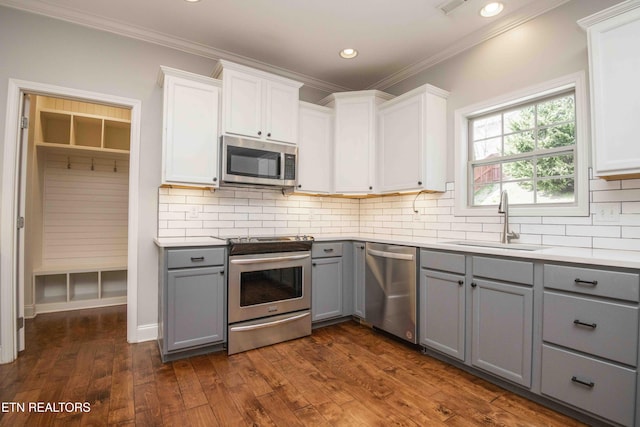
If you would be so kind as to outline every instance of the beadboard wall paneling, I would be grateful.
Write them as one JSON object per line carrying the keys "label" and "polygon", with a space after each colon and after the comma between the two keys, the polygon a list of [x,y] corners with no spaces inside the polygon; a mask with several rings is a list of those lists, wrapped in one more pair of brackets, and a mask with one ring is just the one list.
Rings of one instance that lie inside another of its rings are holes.
{"label": "beadboard wall paneling", "polygon": [[[503,214],[485,217],[454,216],[454,183],[448,183],[446,192],[389,196],[361,199],[351,199],[294,195],[286,197],[277,192],[264,190],[243,191],[223,190],[212,193],[206,190],[159,189],[159,237],[182,236],[217,236],[221,237],[255,235],[294,234],[308,234],[316,236],[362,235],[376,237],[436,238],[443,240],[467,240],[499,241],[502,228]],[[544,245],[629,250],[640,250],[640,180],[608,181],[596,179],[590,181],[591,215],[587,217],[556,217],[550,216],[510,217],[512,229],[521,235],[519,242]],[[600,203],[606,203],[621,215],[616,222],[604,222],[596,214]],[[418,214],[413,211],[414,198]]]}
{"label": "beadboard wall paneling", "polygon": [[126,263],[127,251],[128,179],[129,169],[127,160],[93,158],[94,171],[91,168],[92,158],[81,156],[69,156],[47,152],[45,159],[43,206],[43,268],[71,265]]}

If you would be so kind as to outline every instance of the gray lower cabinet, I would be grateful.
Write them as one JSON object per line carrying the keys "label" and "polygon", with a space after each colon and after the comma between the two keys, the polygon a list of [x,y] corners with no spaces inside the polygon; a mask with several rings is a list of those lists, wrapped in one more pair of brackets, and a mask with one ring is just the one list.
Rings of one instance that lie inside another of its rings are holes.
{"label": "gray lower cabinet", "polygon": [[366,261],[365,243],[361,242],[353,242],[353,265],[354,307],[353,314],[361,319],[365,319],[365,259]]}
{"label": "gray lower cabinet", "polygon": [[420,262],[421,266],[419,282],[419,330],[420,344],[438,351],[460,360],[465,361],[465,325],[466,313],[465,270],[465,255],[423,250],[420,253]]}
{"label": "gray lower cabinet", "polygon": [[541,393],[562,402],[619,424],[629,426],[633,425],[636,410],[637,370],[639,324],[638,301],[640,297],[640,275],[636,272],[581,267],[573,265],[544,264],[543,334],[541,380]]}
{"label": "gray lower cabinet", "polygon": [[473,278],[471,284],[472,337],[471,348],[471,364],[479,368],[526,387],[531,387],[533,326],[533,263],[508,259],[473,256]]}
{"label": "gray lower cabinet", "polygon": [[330,243],[314,243],[312,250],[312,321],[316,322],[343,316],[344,303],[343,299],[343,242]]}
{"label": "gray lower cabinet", "polygon": [[225,256],[225,248],[198,248],[194,249],[172,249],[164,250],[161,259],[160,281],[159,334],[159,344],[163,360],[173,359],[178,354],[225,342],[226,336],[226,280],[224,264]]}

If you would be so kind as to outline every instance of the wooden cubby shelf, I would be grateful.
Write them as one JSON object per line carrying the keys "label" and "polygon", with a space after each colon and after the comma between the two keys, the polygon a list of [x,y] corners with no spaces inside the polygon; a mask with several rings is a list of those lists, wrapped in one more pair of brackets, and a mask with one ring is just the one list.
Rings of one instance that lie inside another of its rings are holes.
{"label": "wooden cubby shelf", "polygon": [[57,268],[35,269],[33,275],[33,281],[35,300],[35,313],[43,313],[56,311],[89,308],[101,306],[127,304],[127,266],[107,266],[92,268]]}
{"label": "wooden cubby shelf", "polygon": [[36,145],[42,147],[53,146],[98,151],[129,153],[130,147],[130,120],[114,118],[96,115],[45,109],[39,109],[40,131],[36,139]]}

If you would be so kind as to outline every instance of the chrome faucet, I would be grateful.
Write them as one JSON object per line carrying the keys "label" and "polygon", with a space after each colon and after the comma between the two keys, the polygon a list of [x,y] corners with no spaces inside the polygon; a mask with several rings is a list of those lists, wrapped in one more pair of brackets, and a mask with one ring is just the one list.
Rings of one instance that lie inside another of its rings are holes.
{"label": "chrome faucet", "polygon": [[501,239],[501,243],[507,244],[513,239],[519,239],[519,234],[515,232],[509,230],[509,211],[508,194],[506,190],[503,190],[501,194],[500,200],[498,208],[498,213],[505,215],[502,234]]}

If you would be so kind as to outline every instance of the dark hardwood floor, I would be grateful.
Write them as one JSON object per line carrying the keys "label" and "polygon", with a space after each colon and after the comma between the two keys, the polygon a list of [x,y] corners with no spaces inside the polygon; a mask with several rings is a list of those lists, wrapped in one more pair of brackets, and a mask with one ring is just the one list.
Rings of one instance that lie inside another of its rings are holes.
{"label": "dark hardwood floor", "polygon": [[305,338],[230,356],[220,353],[194,357],[166,364],[161,363],[156,342],[129,345],[126,341],[126,306],[40,315],[26,323],[27,348],[14,363],[0,365],[0,400],[5,405],[9,402],[41,402],[54,404],[60,402],[90,402],[90,412],[42,412],[16,410],[0,414],[0,426],[91,425],[190,426],[465,426],[488,425],[513,426],[576,426],[580,423],[513,394],[461,370],[421,354],[417,351],[353,322],[323,328]]}

